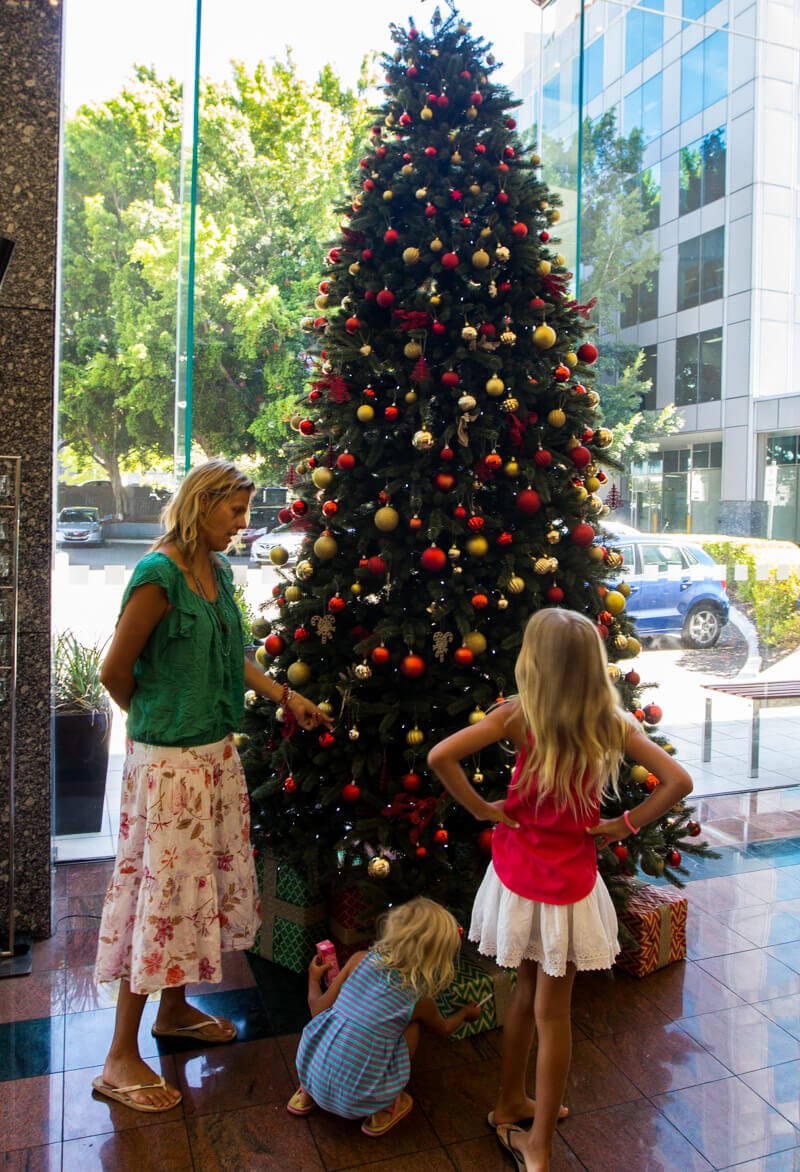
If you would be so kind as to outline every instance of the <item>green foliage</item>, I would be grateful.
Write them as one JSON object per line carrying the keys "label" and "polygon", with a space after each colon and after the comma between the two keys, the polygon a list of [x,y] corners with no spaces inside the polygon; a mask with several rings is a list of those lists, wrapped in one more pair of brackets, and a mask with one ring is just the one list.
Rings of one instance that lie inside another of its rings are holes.
{"label": "green foliage", "polygon": [[91,644],[83,644],[71,630],[67,629],[59,634],[55,641],[53,653],[54,676],[53,681],[55,710],[60,711],[89,711],[109,708],[108,696],[100,680],[100,675],[107,642]]}
{"label": "green foliage", "polygon": [[[800,595],[800,576],[795,571],[779,579],[777,569],[771,568],[763,575],[758,573],[758,560],[745,541],[726,541],[704,543],[703,548],[719,563],[727,567],[727,588],[731,598],[752,606],[753,618],[760,641],[766,648],[800,644],[800,617],[797,611],[797,602]],[[734,572],[735,565],[747,566],[747,579],[736,579]]]}
{"label": "green foliage", "polygon": [[245,590],[243,586],[239,585],[234,588],[234,599],[239,609],[241,619],[246,641],[248,641],[252,626],[256,619],[256,612],[250,604],[247,599]]}
{"label": "green foliage", "polygon": [[[613,431],[614,438],[613,449],[618,460],[627,468],[645,461],[648,454],[658,449],[658,439],[671,435],[682,428],[683,420],[672,403],[659,411],[641,409],[642,397],[651,389],[652,381],[641,377],[645,353],[634,346],[604,343],[602,355],[598,363],[598,378],[597,389],[601,396],[601,412],[603,424]],[[621,372],[615,362],[624,362]]]}

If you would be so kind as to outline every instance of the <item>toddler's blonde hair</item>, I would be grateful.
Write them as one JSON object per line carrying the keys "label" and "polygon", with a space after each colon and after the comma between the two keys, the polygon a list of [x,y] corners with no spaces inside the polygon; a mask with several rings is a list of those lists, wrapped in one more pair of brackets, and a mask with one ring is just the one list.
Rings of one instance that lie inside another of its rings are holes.
{"label": "toddler's blonde hair", "polygon": [[455,917],[441,905],[426,897],[417,897],[388,911],[381,920],[379,935],[372,949],[383,967],[397,972],[403,985],[412,989],[419,996],[429,995],[434,996],[452,983],[455,970],[455,959],[460,947],[460,933]]}
{"label": "toddler's blonde hair", "polygon": [[162,511],[161,518],[165,533],[152,548],[156,548],[173,541],[191,563],[196,549],[198,536],[198,523],[202,508],[201,498],[204,494],[213,499],[213,504],[221,503],[243,489],[252,495],[255,487],[253,480],[227,461],[212,459],[191,469]]}
{"label": "toddler's blonde hair", "polygon": [[515,785],[523,795],[530,792],[535,779],[537,802],[550,796],[560,808],[568,806],[576,813],[586,814],[608,787],[617,792],[617,779],[631,725],[609,676],[604,644],[594,624],[581,613],[564,609],[550,608],[539,611],[528,620],[515,669],[519,700],[532,741]]}

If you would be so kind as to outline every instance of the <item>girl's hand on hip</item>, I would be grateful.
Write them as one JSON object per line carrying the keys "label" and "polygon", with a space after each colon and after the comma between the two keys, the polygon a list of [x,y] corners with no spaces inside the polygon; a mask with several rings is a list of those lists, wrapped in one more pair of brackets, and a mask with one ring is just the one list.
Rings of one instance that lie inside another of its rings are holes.
{"label": "girl's hand on hip", "polygon": [[613,843],[628,837],[631,833],[623,818],[619,817],[614,819],[602,820],[595,826],[586,828],[586,832],[595,839],[596,845],[602,849]]}
{"label": "girl's hand on hip", "polygon": [[499,799],[499,800],[486,803],[486,819],[496,823],[501,823],[514,829],[519,828],[519,824],[511,818],[505,813],[505,799]]}

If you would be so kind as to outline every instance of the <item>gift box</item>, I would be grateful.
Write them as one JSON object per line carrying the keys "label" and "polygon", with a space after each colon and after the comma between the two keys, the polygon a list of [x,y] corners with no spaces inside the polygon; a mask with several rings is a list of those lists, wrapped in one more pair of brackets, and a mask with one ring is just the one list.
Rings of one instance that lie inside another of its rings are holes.
{"label": "gift box", "polygon": [[459,1039],[471,1036],[503,1025],[507,1008],[516,979],[516,970],[500,968],[493,960],[480,954],[473,945],[464,944],[456,962],[456,972],[452,984],[438,996],[437,1003],[442,1016],[448,1016],[468,1001],[482,1002],[480,1017],[476,1021],[463,1023],[451,1037]]}
{"label": "gift box", "polygon": [[368,948],[373,941],[375,932],[374,911],[355,882],[349,882],[336,885],[331,892],[329,926],[328,934],[335,947],[340,966],[343,967],[347,960],[356,952]]}
{"label": "gift box", "polygon": [[260,879],[262,914],[261,927],[252,949],[256,954],[296,972],[305,972],[316,949],[316,942],[327,935],[327,902],[319,891],[296,870],[270,852],[262,852],[256,860],[257,875]]}
{"label": "gift box", "polygon": [[619,914],[620,925],[630,934],[632,942],[623,939],[621,951],[615,962],[617,967],[634,976],[643,977],[660,968],[686,957],[686,928],[688,904],[685,895],[676,889],[642,884],[636,887]]}

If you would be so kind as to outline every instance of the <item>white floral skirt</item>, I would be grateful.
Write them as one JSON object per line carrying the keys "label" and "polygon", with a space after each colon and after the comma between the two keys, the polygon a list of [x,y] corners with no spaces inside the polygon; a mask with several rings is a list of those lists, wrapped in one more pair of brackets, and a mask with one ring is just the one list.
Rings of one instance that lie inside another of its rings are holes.
{"label": "white floral skirt", "polygon": [[552,976],[564,976],[569,961],[579,970],[609,969],[620,950],[616,912],[605,884],[599,875],[591,893],[575,904],[559,905],[537,902],[515,894],[503,885],[490,861],[473,906],[469,937],[483,954],[495,957],[499,966],[516,968],[524,958],[540,963],[544,972]]}
{"label": "white floral skirt", "polygon": [[128,978],[132,992],[145,995],[165,987],[221,980],[221,952],[250,948],[259,924],[259,897],[250,840],[249,800],[242,767],[231,735],[218,743],[188,748],[153,746],[128,740],[122,783],[121,818],[116,862],[103,907],[95,974],[97,982]]}

